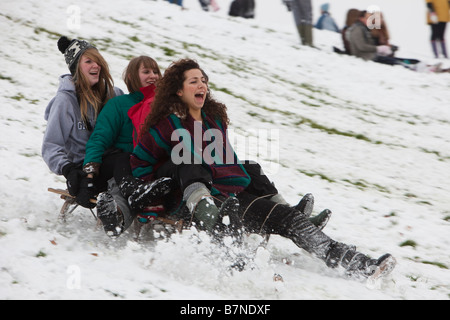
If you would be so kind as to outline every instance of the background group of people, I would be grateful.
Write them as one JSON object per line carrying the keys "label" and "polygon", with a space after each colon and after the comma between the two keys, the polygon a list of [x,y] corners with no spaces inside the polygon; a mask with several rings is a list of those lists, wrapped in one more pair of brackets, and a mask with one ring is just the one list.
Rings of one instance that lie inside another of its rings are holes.
{"label": "background group of people", "polygon": [[[302,44],[313,47],[313,27],[323,30],[328,30],[341,33],[343,42],[344,50],[334,47],[335,52],[354,56],[379,63],[391,65],[401,65],[414,71],[427,72],[449,72],[449,69],[441,69],[441,63],[430,65],[413,58],[402,58],[394,56],[399,47],[390,43],[390,36],[387,25],[382,12],[362,10],[353,8],[348,10],[344,27],[340,30],[329,12],[329,3],[321,4],[321,15],[316,24],[313,25],[311,0],[282,0],[286,5],[288,10],[293,12],[294,19]],[[445,37],[445,31],[447,23],[450,19],[450,0],[425,0],[427,8],[427,22],[431,28],[431,48],[435,58],[448,58]]]}
{"label": "background group of people", "polygon": [[[344,27],[340,29],[330,13],[330,7],[329,3],[325,3],[320,6],[321,15],[314,24],[313,19],[312,0],[281,0],[293,14],[295,25],[299,34],[302,45],[313,46],[313,28],[321,30],[328,30],[336,32],[342,32],[344,47],[344,53],[353,55],[378,62],[390,64],[399,64],[399,60],[383,57],[393,57],[398,47],[389,43],[389,32],[383,16],[381,12],[367,12],[363,10],[354,9],[350,9],[347,14]],[[424,0],[427,7],[427,22],[430,26],[431,30],[431,45],[433,56],[437,58],[441,57],[448,58],[448,55],[445,38],[446,25],[450,20],[450,0]],[[368,16],[376,14],[381,23],[368,31],[360,30],[362,32],[371,34],[372,38],[366,38],[366,43],[359,45],[360,49],[356,49],[356,53],[352,53],[350,43],[347,32],[350,27],[358,21],[367,20]],[[233,0],[230,5],[229,12],[229,16],[248,18],[255,18],[255,0]],[[216,0],[198,0],[203,10],[209,11],[211,7],[214,12],[220,9]],[[165,0],[180,6],[183,7],[183,0]],[[418,60],[412,59],[399,59],[410,64],[416,64]],[[375,50],[373,46],[377,47]]]}
{"label": "background group of people", "polygon": [[[316,24],[313,25],[312,9],[311,0],[282,0],[293,13],[295,23],[299,33],[302,44],[306,45],[313,46],[312,28],[314,27],[318,29],[342,32],[344,47],[344,53],[358,56],[367,60],[377,60],[382,63],[397,64],[393,59],[385,59],[379,57],[393,57],[398,48],[389,42],[389,33],[387,25],[381,12],[371,12],[355,9],[348,10],[347,16],[345,22],[345,26],[340,30],[329,12],[329,3],[321,4],[321,15]],[[441,57],[448,58],[445,37],[446,26],[450,19],[450,0],[424,0],[427,7],[427,22],[431,29],[431,46],[434,57],[437,58]],[[367,23],[367,19],[373,15],[378,15],[377,17],[379,24],[374,27],[368,28]],[[356,24],[362,24],[358,26],[359,32],[354,32],[354,36],[359,38],[352,41],[349,29]]]}
{"label": "background group of people", "polygon": [[[229,11],[229,15],[235,17],[254,18],[255,14],[255,0],[233,0],[230,6]],[[199,0],[199,4],[204,11],[210,11],[210,7],[214,12],[220,10],[220,7],[216,1],[217,0]],[[165,0],[171,3],[177,4],[183,8],[183,0]]]}

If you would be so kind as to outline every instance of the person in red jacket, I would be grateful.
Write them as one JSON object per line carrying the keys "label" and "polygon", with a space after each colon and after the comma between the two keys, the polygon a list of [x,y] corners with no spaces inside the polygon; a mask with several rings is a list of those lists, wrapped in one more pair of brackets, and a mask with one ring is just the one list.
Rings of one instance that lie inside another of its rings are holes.
{"label": "person in red jacket", "polygon": [[133,126],[133,145],[136,147],[140,133],[143,122],[144,123],[145,119],[151,110],[151,104],[155,96],[156,84],[157,82],[162,76],[161,72],[157,63],[154,59],[146,56],[141,56],[131,60],[124,74],[124,80],[130,92],[135,92],[140,91],[144,96],[143,100],[130,108],[128,112],[128,115],[132,122]]}

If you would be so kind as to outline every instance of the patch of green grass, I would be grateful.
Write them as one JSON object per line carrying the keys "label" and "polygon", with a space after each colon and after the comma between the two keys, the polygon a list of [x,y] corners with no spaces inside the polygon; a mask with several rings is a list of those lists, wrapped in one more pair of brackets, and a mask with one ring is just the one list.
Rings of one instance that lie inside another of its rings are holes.
{"label": "patch of green grass", "polygon": [[420,148],[420,150],[426,153],[433,154],[441,161],[443,161],[450,160],[450,157],[448,156],[443,156],[440,152],[432,150],[429,150],[424,148]]}
{"label": "patch of green grass", "polygon": [[384,217],[394,217],[398,215],[393,211],[391,212],[387,215]]}
{"label": "patch of green grass", "polygon": [[415,248],[417,245],[417,243],[413,240],[407,240],[403,242],[400,245],[400,247],[410,246]]}
{"label": "patch of green grass", "polygon": [[1,74],[0,75],[0,80],[6,80],[12,83],[16,83],[15,82],[11,77],[5,76]]}
{"label": "patch of green grass", "polygon": [[417,198],[417,195],[416,195],[412,193],[408,193],[410,192],[406,193],[405,192],[404,196],[410,198]]}
{"label": "patch of green grass", "polygon": [[296,123],[296,125],[308,124],[311,128],[319,130],[331,135],[339,135],[365,141],[370,143],[377,144],[382,144],[382,142],[377,140],[373,140],[365,136],[365,135],[352,132],[346,132],[338,130],[338,129],[327,127],[316,122],[310,119],[304,118],[301,119],[301,120]]}
{"label": "patch of green grass", "polygon": [[21,93],[19,93],[14,96],[10,96],[9,98],[17,101],[21,101],[23,100],[27,101],[27,102],[35,105],[39,103],[39,100],[37,99],[31,99],[24,97],[26,96]]}
{"label": "patch of green grass", "polygon": [[336,181],[332,179],[321,173],[315,172],[307,172],[303,170],[298,169],[297,171],[309,177],[319,177],[321,179],[329,182],[332,183],[336,182]]}
{"label": "patch of green grass", "polygon": [[180,53],[171,48],[163,46],[160,46],[160,48],[164,53],[165,55],[169,57],[173,57],[180,54]]}
{"label": "patch of green grass", "polygon": [[140,42],[139,38],[137,36],[133,36],[128,38],[133,42]]}
{"label": "patch of green grass", "polygon": [[36,255],[37,258],[46,257],[47,255],[48,254],[44,253],[41,249]]}
{"label": "patch of green grass", "polygon": [[377,184],[371,184],[365,180],[359,179],[355,181],[352,181],[348,179],[344,179],[343,181],[344,181],[351,184],[355,186],[359,189],[362,190],[367,189],[369,188],[378,190],[379,192],[386,193],[392,193],[387,188]]}
{"label": "patch of green grass", "polygon": [[35,28],[34,29],[34,33],[38,35],[42,35],[40,34],[45,33],[50,36],[51,36],[51,38],[57,39],[61,37],[63,35],[57,32],[51,31],[42,27],[37,27]]}
{"label": "patch of green grass", "polygon": [[116,19],[112,17],[109,18],[113,21],[113,22],[127,26],[129,26],[135,29],[138,29],[139,27],[139,25],[138,25],[126,20],[122,20]]}
{"label": "patch of green grass", "polygon": [[417,281],[420,277],[419,276],[409,275],[410,276],[406,276],[413,282],[417,282]]}
{"label": "patch of green grass", "polygon": [[448,267],[442,263],[438,262],[428,261],[422,261],[423,264],[433,265],[438,267],[442,269],[448,269]]}
{"label": "patch of green grass", "polygon": [[417,203],[422,204],[428,205],[432,206],[432,203],[428,201],[424,200],[420,200],[422,201],[417,201]]}

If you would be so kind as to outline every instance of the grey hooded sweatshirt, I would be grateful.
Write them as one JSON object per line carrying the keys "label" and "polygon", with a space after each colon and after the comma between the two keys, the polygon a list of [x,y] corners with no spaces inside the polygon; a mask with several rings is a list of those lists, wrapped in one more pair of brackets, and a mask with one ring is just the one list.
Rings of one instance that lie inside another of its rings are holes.
{"label": "grey hooded sweatshirt", "polygon": [[[69,163],[78,164],[82,165],[85,155],[85,146],[91,134],[96,122],[95,113],[92,106],[88,105],[88,117],[91,127],[91,131],[87,128],[82,119],[79,105],[76,94],[75,87],[70,74],[66,74],[59,78],[59,87],[56,95],[49,103],[45,111],[45,118],[47,125],[43,140],[42,149],[42,156],[51,171],[58,175],[62,175],[62,168]],[[124,94],[122,90],[115,87],[114,90],[116,96]]]}

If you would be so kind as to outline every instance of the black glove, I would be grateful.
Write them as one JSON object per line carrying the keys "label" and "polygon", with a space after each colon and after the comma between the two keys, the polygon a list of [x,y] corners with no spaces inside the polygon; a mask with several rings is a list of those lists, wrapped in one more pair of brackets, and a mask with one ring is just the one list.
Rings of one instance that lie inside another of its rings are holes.
{"label": "black glove", "polygon": [[85,177],[81,179],[81,181],[79,185],[79,190],[76,196],[76,202],[80,205],[86,208],[93,208],[97,205],[89,200],[93,199],[96,199],[97,192],[96,187],[95,187],[93,178],[89,178],[85,176]]}
{"label": "black glove", "polygon": [[76,196],[78,192],[81,180],[87,175],[83,172],[80,167],[72,163],[70,163],[62,168],[62,172],[67,181],[66,182],[69,193],[73,196]]}

